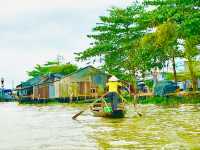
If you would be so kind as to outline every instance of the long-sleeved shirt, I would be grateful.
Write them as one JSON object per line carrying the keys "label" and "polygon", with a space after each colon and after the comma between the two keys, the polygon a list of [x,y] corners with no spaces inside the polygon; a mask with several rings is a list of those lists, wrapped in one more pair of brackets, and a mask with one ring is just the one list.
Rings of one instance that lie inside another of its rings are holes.
{"label": "long-sleeved shirt", "polygon": [[118,94],[118,87],[123,85],[121,84],[123,83],[115,81],[113,82],[108,82],[107,84],[109,93],[110,92],[117,92]]}

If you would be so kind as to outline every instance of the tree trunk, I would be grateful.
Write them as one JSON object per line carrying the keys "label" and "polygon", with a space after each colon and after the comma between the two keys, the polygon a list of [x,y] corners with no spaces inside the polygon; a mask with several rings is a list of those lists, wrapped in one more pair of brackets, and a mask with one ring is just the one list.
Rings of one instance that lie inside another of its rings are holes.
{"label": "tree trunk", "polygon": [[131,93],[135,95],[137,93],[137,89],[136,80],[135,73],[132,73],[132,79],[131,84],[133,88],[133,92],[132,90],[133,93]]}
{"label": "tree trunk", "polygon": [[193,91],[197,91],[197,78],[195,76],[192,78],[193,90]]}
{"label": "tree trunk", "polygon": [[177,79],[176,66],[175,57],[173,55],[172,60],[173,72],[174,76],[174,80],[177,84]]}
{"label": "tree trunk", "polygon": [[197,78],[195,73],[194,70],[193,66],[192,61],[189,60],[188,62],[188,66],[192,80],[193,91],[196,91],[197,89]]}

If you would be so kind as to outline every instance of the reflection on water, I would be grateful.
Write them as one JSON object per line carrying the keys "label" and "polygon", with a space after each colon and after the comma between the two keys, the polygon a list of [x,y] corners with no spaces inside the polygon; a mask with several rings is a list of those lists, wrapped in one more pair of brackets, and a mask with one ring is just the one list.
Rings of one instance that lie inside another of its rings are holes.
{"label": "reflection on water", "polygon": [[164,150],[185,149],[200,149],[200,106],[184,105],[178,108],[160,108],[150,105],[138,106],[138,110],[143,113],[143,117],[138,117],[134,110],[129,110],[126,118],[120,119],[110,119],[93,117],[90,112],[86,112],[84,115],[79,117],[77,121],[70,119],[74,114],[80,110],[80,108],[76,107],[58,105],[54,106],[27,106],[17,105],[17,103],[0,103],[0,150],[58,150],[75,149],[73,150],[84,149],[92,150],[99,149],[160,149]]}

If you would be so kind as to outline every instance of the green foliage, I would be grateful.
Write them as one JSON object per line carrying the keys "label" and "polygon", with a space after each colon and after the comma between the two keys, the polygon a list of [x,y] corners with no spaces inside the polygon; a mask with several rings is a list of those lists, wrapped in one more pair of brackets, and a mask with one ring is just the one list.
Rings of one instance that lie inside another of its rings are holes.
{"label": "green foliage", "polygon": [[50,66],[55,65],[59,65],[59,62],[57,61],[49,61],[45,64],[43,65],[46,66]]}
{"label": "green foliage", "polygon": [[[184,58],[191,62],[196,61],[196,56],[200,54],[200,52],[197,48],[197,46],[200,42],[200,1],[194,0],[146,0],[141,4],[136,3],[124,9],[120,8],[110,8],[108,15],[100,17],[100,22],[93,29],[93,34],[88,36],[88,37],[92,39],[91,47],[82,52],[77,54],[77,60],[86,60],[98,56],[103,56],[105,60],[105,64],[102,66],[111,74],[113,74],[120,78],[134,82],[135,81],[137,72],[144,74],[154,68],[163,68],[166,61],[172,61],[174,73],[174,78],[176,81],[176,65],[175,58]],[[193,80],[197,77],[191,64],[190,67],[190,73]],[[181,44],[184,48],[181,50],[177,49]],[[178,42],[181,38],[184,42],[182,43]]]}
{"label": "green foliage", "polygon": [[154,84],[153,80],[145,80],[144,83],[145,81],[145,85],[147,85],[151,90],[153,88],[153,84]]}
{"label": "green foliage", "polygon": [[164,75],[166,80],[173,80],[173,74],[169,72],[166,72],[168,73],[164,73],[166,74]]}
{"label": "green foliage", "polygon": [[[163,43],[164,47],[163,48],[168,51],[169,57],[170,58],[180,57],[184,57],[189,63],[188,62],[189,65],[190,75],[193,81],[193,87],[197,86],[197,81],[196,83],[197,78],[192,62],[196,61],[196,56],[200,54],[200,52],[197,48],[197,46],[200,42],[200,17],[199,19],[200,13],[199,9],[200,3],[200,1],[192,0],[164,0],[166,1],[158,0],[154,0],[148,1],[150,0],[144,2],[148,6],[154,6],[155,9],[149,12],[145,12],[144,17],[142,17],[140,21],[142,22],[144,18],[148,21],[145,22],[146,27],[157,27],[159,33],[157,37],[161,37],[159,39],[159,43]],[[178,46],[176,42],[179,39],[183,39],[185,42],[181,45],[184,46],[184,52],[182,53],[176,50]],[[176,64],[173,58],[173,63]],[[173,23],[174,24],[169,24],[169,23]],[[166,36],[166,35],[170,35],[171,36]],[[161,28],[161,32],[159,31]],[[175,72],[175,67],[174,70]]]}
{"label": "green foliage", "polygon": [[83,52],[79,53],[77,59],[80,60],[85,60],[95,56],[100,56],[100,55],[104,56],[105,61],[104,68],[110,73],[122,79],[130,79],[130,76],[134,76],[138,63],[137,60],[130,59],[130,55],[136,54],[135,50],[132,48],[135,40],[143,34],[136,23],[137,15],[143,11],[143,7],[138,5],[134,5],[125,9],[115,8],[110,9],[108,16],[100,16],[101,23],[97,24],[93,29],[94,34],[87,36],[94,41],[91,45],[91,47],[87,49]]}
{"label": "green foliage", "polygon": [[28,75],[31,77],[35,77],[45,75],[51,73],[59,73],[65,75],[69,74],[77,70],[78,68],[77,66],[69,63],[67,64],[59,64],[55,62],[48,62],[47,64],[43,65],[41,65],[37,64],[34,69],[35,70],[29,71],[28,70]]}

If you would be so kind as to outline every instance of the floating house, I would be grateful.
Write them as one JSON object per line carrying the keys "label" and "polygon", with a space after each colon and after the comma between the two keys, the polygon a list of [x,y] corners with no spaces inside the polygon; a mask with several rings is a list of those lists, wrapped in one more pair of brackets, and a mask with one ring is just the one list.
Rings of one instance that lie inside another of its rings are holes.
{"label": "floating house", "polygon": [[58,80],[54,82],[55,90],[55,96],[58,98],[79,98],[84,99],[92,97],[98,97],[104,94],[106,86],[107,78],[108,80],[108,75],[101,71],[102,70],[97,69],[92,66],[88,66],[77,71],[64,77],[58,81]]}
{"label": "floating house", "polygon": [[54,82],[61,79],[64,76],[60,74],[50,74],[48,75],[42,76],[39,83],[38,83],[33,86],[33,99],[39,99],[37,98],[46,99],[51,99],[56,97],[55,93],[55,89]]}
{"label": "floating house", "polygon": [[39,83],[40,81],[40,77],[36,77],[31,79],[30,79],[25,82],[20,83],[22,84],[17,85],[16,89],[17,93],[17,96],[20,98],[24,97],[28,98],[32,98],[33,96],[33,87],[34,85]]}

